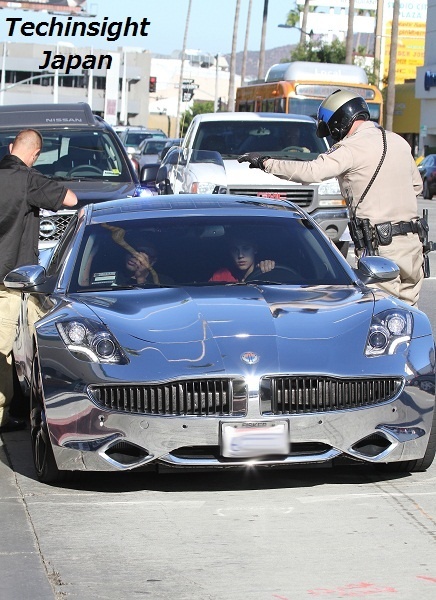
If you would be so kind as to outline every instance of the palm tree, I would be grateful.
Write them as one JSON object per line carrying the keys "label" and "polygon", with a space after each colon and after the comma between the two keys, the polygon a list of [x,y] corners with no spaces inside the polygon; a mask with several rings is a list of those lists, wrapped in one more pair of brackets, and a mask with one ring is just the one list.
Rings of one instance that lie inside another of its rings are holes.
{"label": "palm tree", "polygon": [[241,73],[241,85],[244,85],[246,74],[246,66],[248,50],[248,42],[250,26],[251,15],[252,5],[252,0],[249,0],[249,4],[248,8],[247,19],[246,30],[244,47],[242,64]]}
{"label": "palm tree", "polygon": [[229,90],[228,97],[228,111],[233,113],[235,106],[235,70],[236,56],[237,36],[239,17],[240,8],[240,4],[241,0],[236,0],[235,16],[234,23],[232,43],[232,50],[230,60]]}
{"label": "palm tree", "polygon": [[183,88],[183,70],[186,48],[190,16],[192,0],[189,0],[186,20],[185,25],[185,30],[184,34],[182,51],[181,56],[181,65],[179,83],[178,98],[178,102],[176,122],[176,137],[180,137],[180,117],[181,107]]}
{"label": "palm tree", "polygon": [[304,0],[303,14],[301,18],[301,29],[299,26],[301,13],[299,9],[297,8],[291,10],[288,13],[286,21],[286,25],[300,30],[300,39],[299,44],[304,44],[307,40],[307,35],[312,36],[307,31],[307,23],[308,13],[317,8],[310,7],[309,0]]}
{"label": "palm tree", "polygon": [[354,23],[355,4],[355,0],[349,0],[348,23],[346,39],[346,49],[345,64],[353,64],[353,52],[354,30]]}
{"label": "palm tree", "polygon": [[259,56],[258,75],[258,79],[263,79],[264,77],[265,50],[266,29],[268,13],[268,4],[269,0],[264,0],[264,5],[262,26],[261,43]]}
{"label": "palm tree", "polygon": [[310,0],[305,0],[304,4],[302,20],[301,28],[300,33],[300,44],[304,44],[307,40],[306,36],[308,35],[307,32],[307,19],[309,11],[310,6],[309,4]]}

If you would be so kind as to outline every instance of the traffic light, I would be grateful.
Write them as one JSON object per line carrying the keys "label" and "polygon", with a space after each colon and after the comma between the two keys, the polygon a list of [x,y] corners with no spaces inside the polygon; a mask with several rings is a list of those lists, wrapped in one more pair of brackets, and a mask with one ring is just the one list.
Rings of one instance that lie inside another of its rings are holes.
{"label": "traffic light", "polygon": [[150,76],[149,81],[149,92],[153,93],[157,91],[156,90],[157,78],[153,76]]}
{"label": "traffic light", "polygon": [[220,96],[218,99],[217,107],[217,111],[220,112],[222,111],[222,100]]}

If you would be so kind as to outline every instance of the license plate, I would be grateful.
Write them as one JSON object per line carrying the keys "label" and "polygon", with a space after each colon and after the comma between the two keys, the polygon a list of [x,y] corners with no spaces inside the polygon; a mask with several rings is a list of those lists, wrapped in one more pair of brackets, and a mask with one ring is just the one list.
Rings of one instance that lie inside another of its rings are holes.
{"label": "license plate", "polygon": [[221,423],[221,452],[223,457],[233,458],[256,457],[270,455],[288,455],[290,446],[288,421],[273,421],[271,422],[263,422]]}

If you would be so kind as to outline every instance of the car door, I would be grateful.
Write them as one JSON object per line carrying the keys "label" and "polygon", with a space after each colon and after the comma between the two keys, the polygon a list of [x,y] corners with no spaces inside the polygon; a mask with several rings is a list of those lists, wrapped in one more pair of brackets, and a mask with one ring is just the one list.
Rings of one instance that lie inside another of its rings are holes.
{"label": "car door", "polygon": [[183,158],[182,150],[178,145],[169,150],[161,164],[156,177],[156,183],[159,194],[171,194],[180,193],[183,174],[183,165],[187,166]]}

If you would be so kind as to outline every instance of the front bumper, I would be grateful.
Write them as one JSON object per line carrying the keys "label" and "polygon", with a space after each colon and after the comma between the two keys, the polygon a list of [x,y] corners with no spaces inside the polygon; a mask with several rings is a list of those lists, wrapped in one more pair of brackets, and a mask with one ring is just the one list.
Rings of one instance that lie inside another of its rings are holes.
{"label": "front bumper", "polygon": [[[414,385],[414,377],[404,383],[397,397],[387,402],[369,407],[300,414],[271,416],[262,414],[260,397],[255,391],[248,391],[245,416],[180,416],[125,413],[96,406],[87,394],[74,394],[71,390],[52,399],[47,402],[47,420],[56,461],[60,470],[117,471],[133,469],[147,465],[158,464],[176,467],[240,467],[245,465],[278,466],[306,465],[328,463],[339,456],[370,463],[404,461],[422,458],[427,448],[434,407],[434,395]],[[254,422],[288,422],[290,449],[288,455],[272,456],[253,456],[242,458],[225,458],[221,453],[222,424],[228,422]]]}

